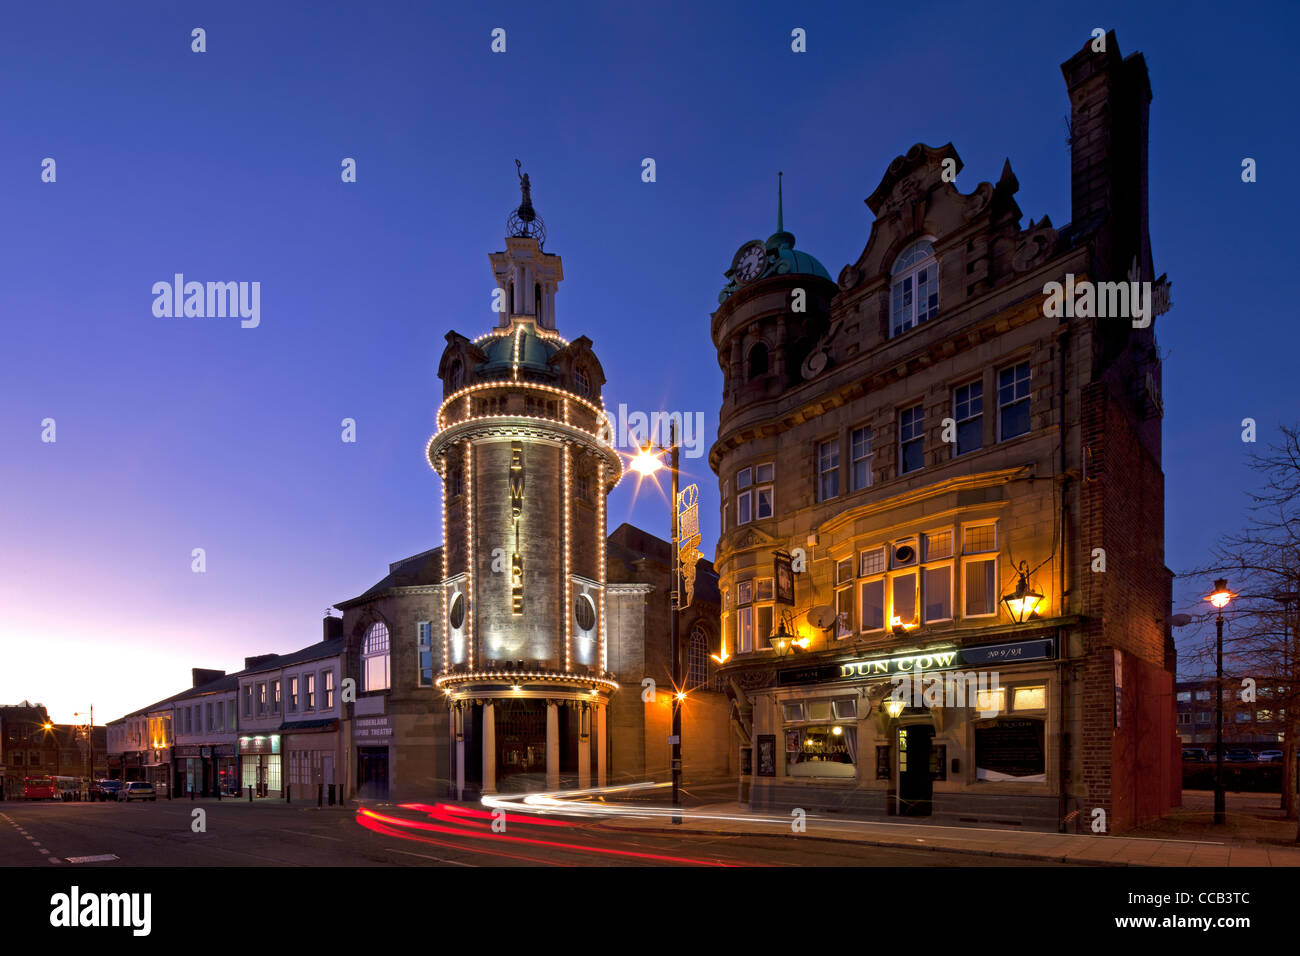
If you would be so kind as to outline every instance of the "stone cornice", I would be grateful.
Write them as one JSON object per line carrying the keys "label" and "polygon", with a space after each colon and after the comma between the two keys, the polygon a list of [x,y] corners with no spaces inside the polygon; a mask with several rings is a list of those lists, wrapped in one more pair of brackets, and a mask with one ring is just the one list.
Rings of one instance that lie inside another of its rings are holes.
{"label": "stone cornice", "polygon": [[1001,485],[1025,477],[1033,471],[1032,465],[1021,465],[1015,467],[950,478],[903,492],[882,500],[871,502],[846,510],[828,519],[819,526],[820,531],[832,533],[859,519],[894,510],[907,505],[941,496],[954,491],[970,490]]}

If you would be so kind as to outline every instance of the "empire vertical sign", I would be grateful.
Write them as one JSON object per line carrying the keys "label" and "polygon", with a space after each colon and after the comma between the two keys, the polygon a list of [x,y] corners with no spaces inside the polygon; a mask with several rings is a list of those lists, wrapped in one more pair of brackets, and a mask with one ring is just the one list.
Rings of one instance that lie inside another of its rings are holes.
{"label": "empire vertical sign", "polygon": [[684,580],[685,594],[685,606],[692,605],[696,566],[700,557],[698,546],[701,540],[698,515],[698,485],[690,484],[679,493],[676,505],[678,512],[678,533],[676,545],[678,567]]}

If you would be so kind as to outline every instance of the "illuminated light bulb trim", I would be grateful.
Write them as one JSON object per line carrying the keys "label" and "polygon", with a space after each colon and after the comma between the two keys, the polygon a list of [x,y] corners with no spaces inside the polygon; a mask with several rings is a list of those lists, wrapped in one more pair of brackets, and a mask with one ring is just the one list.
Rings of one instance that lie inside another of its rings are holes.
{"label": "illuminated light bulb trim", "polygon": [[[493,381],[472,384],[464,387],[448,396],[439,407],[435,421],[440,430],[443,426],[443,413],[449,404],[473,393],[489,389],[513,388],[512,382],[507,381]],[[605,411],[602,398],[600,407],[590,401],[567,390],[537,382],[527,382],[525,387],[549,393],[580,403],[599,415]]]}
{"label": "illuminated light bulb trim", "polygon": [[[478,671],[441,675],[435,678],[435,687],[440,689],[478,682],[489,682],[497,684],[512,684],[526,682],[538,682],[573,685],[588,688],[604,688],[614,692],[621,687],[616,680],[572,673],[544,671],[496,670],[498,671]],[[452,694],[453,699],[460,699],[456,695]]]}
{"label": "illuminated light bulb trim", "polygon": [[564,563],[563,567],[565,604],[564,609],[565,671],[571,670],[572,626],[571,622],[572,582],[570,523],[571,503],[571,483],[570,450],[567,444],[563,447],[563,493],[562,506],[564,510],[563,531],[563,549]]}
{"label": "illuminated light bulb trim", "polygon": [[466,621],[465,625],[466,643],[466,660],[472,662],[475,658],[473,620],[476,609],[473,596],[474,563],[473,539],[474,535],[473,492],[473,464],[472,443],[465,442],[465,467],[466,471],[465,486],[465,515],[467,555],[466,574]]}

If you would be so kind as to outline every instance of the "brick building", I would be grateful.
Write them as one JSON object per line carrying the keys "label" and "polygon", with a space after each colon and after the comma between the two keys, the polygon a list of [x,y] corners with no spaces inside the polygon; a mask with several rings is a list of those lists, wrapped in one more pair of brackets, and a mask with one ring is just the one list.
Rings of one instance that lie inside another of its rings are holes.
{"label": "brick building", "polygon": [[[1223,741],[1225,747],[1247,747],[1253,750],[1279,749],[1283,743],[1285,727],[1283,719],[1282,696],[1269,687],[1257,688],[1255,701],[1243,701],[1240,694],[1227,689],[1223,690]],[[1215,680],[1202,679],[1176,682],[1177,727],[1180,740],[1186,746],[1206,748],[1212,755],[1216,737]],[[1226,688],[1240,687],[1242,682],[1229,676],[1224,678]]]}
{"label": "brick building", "polygon": [[[867,815],[917,814],[946,823],[1072,829],[1101,820],[1112,833],[1165,813],[1180,791],[1173,694],[1174,654],[1168,623],[1171,575],[1164,566],[1160,367],[1153,322],[1169,287],[1154,275],[1147,223],[1147,115],[1151,94],[1142,54],[1123,57],[1112,33],[1100,53],[1088,46],[1061,65],[1071,106],[1072,220],[1058,229],[1046,215],[1023,226],[1012,165],[965,193],[953,182],[963,165],[954,147],[917,144],[895,159],[866,203],[875,217],[865,247],[836,280],[786,232],[780,210],[775,235],[740,246],[710,325],[725,380],[719,435],[709,457],[721,488],[723,529],[717,553],[724,640],[733,655],[723,668],[742,754],[742,790],[753,807],[848,808]],[[1145,295],[1131,302],[1129,280]]]}

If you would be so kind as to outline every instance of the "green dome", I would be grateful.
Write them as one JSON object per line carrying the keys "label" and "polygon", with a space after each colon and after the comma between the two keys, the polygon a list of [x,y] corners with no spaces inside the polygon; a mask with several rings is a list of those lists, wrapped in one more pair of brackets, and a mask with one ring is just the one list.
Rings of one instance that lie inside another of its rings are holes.
{"label": "green dome", "polygon": [[521,322],[512,331],[500,333],[479,343],[487,355],[487,361],[478,367],[479,373],[513,369],[515,361],[516,336],[518,339],[518,364],[521,369],[529,369],[549,374],[554,372],[548,361],[564,346],[558,339],[546,339],[537,335],[535,328],[531,322]]}
{"label": "green dome", "polygon": [[814,256],[794,248],[795,236],[787,231],[778,231],[767,240],[766,247],[769,258],[769,264],[763,275],[798,274],[812,274],[827,279],[831,278],[828,272]]}

